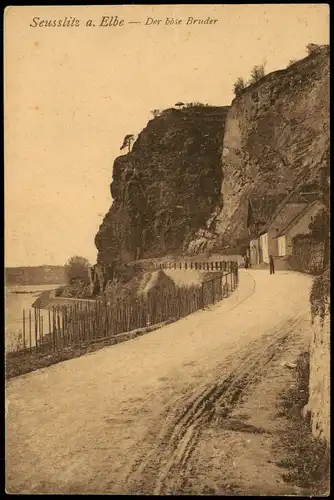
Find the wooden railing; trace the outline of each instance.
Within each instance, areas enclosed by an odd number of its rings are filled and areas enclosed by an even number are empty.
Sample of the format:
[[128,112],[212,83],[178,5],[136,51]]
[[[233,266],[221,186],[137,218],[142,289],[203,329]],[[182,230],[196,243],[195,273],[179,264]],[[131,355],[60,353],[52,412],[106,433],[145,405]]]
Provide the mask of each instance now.
[[154,262],[153,260],[152,266],[157,269],[180,269],[187,270],[210,271],[219,271],[230,272],[234,270],[238,265],[235,261],[179,261],[172,260],[165,262]]
[[23,312],[22,321],[22,328],[19,341],[15,349],[16,353],[52,353],[73,346],[79,345],[85,342],[108,338],[122,333],[181,318],[217,302],[230,295],[238,284],[238,267],[236,263],[231,263],[228,271],[221,272],[200,284],[189,287],[177,287],[166,290],[162,289],[152,289],[147,295],[136,298],[111,301],[106,300],[86,301],[82,300],[69,304],[53,307],[50,311],[35,309]]

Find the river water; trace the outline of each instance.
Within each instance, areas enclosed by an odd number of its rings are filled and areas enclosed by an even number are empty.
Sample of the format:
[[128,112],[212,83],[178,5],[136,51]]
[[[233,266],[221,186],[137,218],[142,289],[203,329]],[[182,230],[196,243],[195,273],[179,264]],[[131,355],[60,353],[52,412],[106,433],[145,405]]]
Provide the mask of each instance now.
[[[29,309],[33,317],[34,309],[30,307],[36,299],[43,291],[56,289],[62,285],[58,284],[48,284],[46,285],[6,285],[5,287],[5,350],[12,350],[16,344],[18,338],[23,332],[23,309],[28,319]],[[18,292],[25,292],[23,293],[16,293]]]

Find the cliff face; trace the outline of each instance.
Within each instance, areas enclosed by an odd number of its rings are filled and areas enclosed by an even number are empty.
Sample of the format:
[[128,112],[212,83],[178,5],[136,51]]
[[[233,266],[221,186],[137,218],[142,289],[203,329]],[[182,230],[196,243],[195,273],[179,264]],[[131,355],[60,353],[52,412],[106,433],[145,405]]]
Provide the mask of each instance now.
[[269,74],[243,91],[241,95],[234,99],[228,113],[226,121],[222,158],[223,181],[221,190],[223,207],[218,216],[213,219],[218,237],[205,238],[199,233],[189,245],[189,252],[194,253],[206,249],[217,249],[225,243],[233,244],[246,236],[246,214],[248,197],[279,193],[301,185],[313,183],[322,168],[329,168],[329,48],[323,48],[283,70]]
[[209,251],[219,251],[226,245],[232,246],[247,238],[246,218],[248,197],[269,194],[276,194],[316,182],[321,170],[329,172],[329,47],[324,47],[285,69],[271,73],[247,88],[233,100],[231,107],[190,107],[166,110],[150,122],[140,134],[131,152],[115,159],[111,189],[113,203],[94,240],[98,249],[98,263],[109,265],[113,263],[186,252],[193,254]]
[[221,208],[221,193],[222,174],[220,160],[227,107],[196,106],[179,109],[166,110],[149,122],[134,144],[131,152],[117,158],[114,163],[111,191],[113,202],[100,227],[95,239],[98,252],[98,264],[110,264],[121,261],[125,262],[137,259],[159,256],[182,251],[185,245],[198,229],[205,229],[207,219]]

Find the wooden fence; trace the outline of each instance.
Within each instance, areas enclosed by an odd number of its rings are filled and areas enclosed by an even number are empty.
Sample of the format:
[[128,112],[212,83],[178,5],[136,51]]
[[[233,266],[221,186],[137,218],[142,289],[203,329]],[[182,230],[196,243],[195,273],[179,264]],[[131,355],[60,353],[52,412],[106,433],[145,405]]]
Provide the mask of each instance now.
[[232,272],[238,264],[234,261],[196,261],[176,260],[171,260],[166,262],[156,262],[152,261],[152,266],[158,269],[171,269],[196,270],[209,271]]
[[176,287],[170,290],[153,290],[146,295],[136,299],[124,299],[112,303],[107,300],[86,301],[79,300],[70,305],[62,305],[54,307],[49,311],[37,309],[23,311],[22,326],[22,336],[16,348],[17,352],[26,352],[51,353],[89,341],[95,341],[133,330],[161,323],[167,320],[181,318],[217,302],[228,296],[238,285],[238,266],[234,265],[229,272],[221,273],[198,286],[184,287]]

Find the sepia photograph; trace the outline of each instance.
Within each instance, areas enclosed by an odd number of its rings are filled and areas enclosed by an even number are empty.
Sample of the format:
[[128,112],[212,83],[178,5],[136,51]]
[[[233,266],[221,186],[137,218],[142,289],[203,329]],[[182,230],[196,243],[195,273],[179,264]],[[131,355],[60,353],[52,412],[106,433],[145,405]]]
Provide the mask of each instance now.
[[325,497],[330,495],[330,89],[329,5],[324,3],[277,4],[10,6],[4,10],[4,31],[5,333],[5,490],[7,494],[256,496]]

